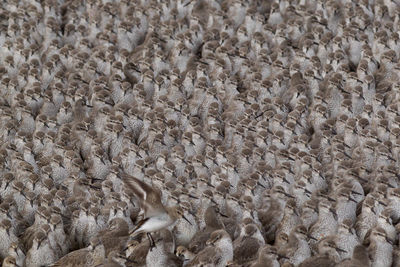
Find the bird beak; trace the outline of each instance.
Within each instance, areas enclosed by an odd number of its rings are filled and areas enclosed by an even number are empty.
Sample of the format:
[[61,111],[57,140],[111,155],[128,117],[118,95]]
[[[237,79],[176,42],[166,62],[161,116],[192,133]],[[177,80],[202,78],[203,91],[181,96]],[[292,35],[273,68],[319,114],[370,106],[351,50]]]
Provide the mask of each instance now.
[[334,209],[330,209],[330,210],[332,213],[335,220],[337,220],[338,216],[337,218],[337,214],[335,210]]
[[295,197],[285,192],[284,191],[284,195],[290,198],[294,199]]
[[347,253],[347,251],[337,247],[334,249],[338,252]]
[[[207,185],[213,188],[215,188],[215,186],[210,183],[207,183]],[[205,167],[207,167],[206,165]]]
[[296,216],[299,216],[299,214],[295,208],[293,211]]
[[291,157],[289,155],[287,158],[292,161],[294,161],[296,160]]
[[315,238],[310,235],[308,235],[306,236],[312,240],[317,241],[319,240]]
[[187,216],[186,218],[183,214],[182,218],[186,221],[191,225],[193,225],[187,218]]
[[[260,187],[267,188],[259,182],[257,182],[257,185],[262,186]],[[234,187],[232,185],[229,186]]]
[[220,215],[225,218],[229,218],[229,216],[224,214],[220,212],[219,213]]
[[387,205],[387,204],[381,201],[378,201],[378,203],[386,207]]
[[[132,236],[135,232],[137,229],[136,228],[132,230],[129,232],[129,235]],[[128,248],[129,247],[125,248],[128,249]]]
[[134,263],[138,263],[136,261],[128,258],[120,254],[116,255],[120,258],[121,258],[127,261],[127,262]]
[[276,253],[276,256],[277,254],[280,259],[284,259],[289,260],[289,258],[284,255]]
[[350,197],[349,196],[349,200],[357,204],[358,203],[354,198]]
[[195,199],[199,199],[199,198],[191,194],[188,194],[189,197]]
[[312,192],[307,189],[304,189],[305,193],[309,195],[312,195]]
[[196,217],[196,216],[192,211],[188,211],[188,213],[194,217]]
[[357,192],[353,190],[352,189],[351,193],[357,195],[362,195],[362,194]]
[[330,201],[334,202],[336,201],[332,198],[328,196],[327,199]]

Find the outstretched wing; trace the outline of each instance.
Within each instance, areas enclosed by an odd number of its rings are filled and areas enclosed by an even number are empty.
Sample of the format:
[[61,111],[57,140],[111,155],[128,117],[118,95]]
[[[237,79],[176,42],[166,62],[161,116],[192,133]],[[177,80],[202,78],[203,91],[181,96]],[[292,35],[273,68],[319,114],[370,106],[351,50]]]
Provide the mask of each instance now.
[[164,208],[161,202],[161,193],[158,189],[154,188],[146,183],[132,176],[124,175],[123,179],[124,183],[133,193],[138,200],[142,209],[143,209],[145,218],[150,217],[154,214],[159,214],[160,212],[164,212]]

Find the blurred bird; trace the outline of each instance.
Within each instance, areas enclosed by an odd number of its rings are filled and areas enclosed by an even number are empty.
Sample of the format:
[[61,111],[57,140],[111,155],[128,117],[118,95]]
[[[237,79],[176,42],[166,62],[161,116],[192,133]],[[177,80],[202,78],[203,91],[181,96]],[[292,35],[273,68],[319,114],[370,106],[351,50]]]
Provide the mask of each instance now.
[[[151,248],[152,247],[156,246],[151,236],[151,232],[157,231],[169,226],[173,224],[179,217],[183,215],[180,210],[176,207],[169,208],[165,208],[161,202],[160,192],[134,177],[125,176],[124,182],[132,191],[137,198],[143,211],[143,218],[137,225],[130,233],[131,236],[135,236],[142,233],[146,233],[150,241]],[[181,217],[183,218],[190,223],[190,221],[185,217]]]

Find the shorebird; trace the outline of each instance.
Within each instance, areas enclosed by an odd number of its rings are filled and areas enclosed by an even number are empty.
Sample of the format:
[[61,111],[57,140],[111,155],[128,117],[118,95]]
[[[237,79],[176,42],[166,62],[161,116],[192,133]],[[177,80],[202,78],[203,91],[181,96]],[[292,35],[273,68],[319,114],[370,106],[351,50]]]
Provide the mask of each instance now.
[[97,266],[103,262],[105,258],[105,252],[103,244],[101,242],[100,238],[94,237],[90,242],[89,246],[78,250],[73,251],[68,254],[64,256],[54,263],[50,265],[51,267],[66,266],[89,266]]
[[140,220],[135,228],[129,233],[132,238],[142,233],[146,233],[150,243],[150,250],[155,247],[155,243],[151,235],[151,233],[165,228],[175,223],[178,218],[183,218],[191,225],[190,221],[183,215],[182,209],[176,206],[172,207],[165,207],[161,202],[161,194],[160,190],[152,187],[146,183],[134,177],[127,175],[124,179],[125,184],[129,187],[138,200],[143,213],[143,219]]
[[213,232],[210,236],[206,243],[207,246],[194,257],[186,266],[226,266],[227,262],[233,260],[233,250],[232,241],[228,233],[224,230],[220,229]]

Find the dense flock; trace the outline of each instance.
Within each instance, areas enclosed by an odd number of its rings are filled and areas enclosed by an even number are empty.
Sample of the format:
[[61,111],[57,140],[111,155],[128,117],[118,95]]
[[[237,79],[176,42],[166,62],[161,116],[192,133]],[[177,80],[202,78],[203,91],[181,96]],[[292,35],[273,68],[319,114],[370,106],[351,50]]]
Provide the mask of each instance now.
[[[400,183],[399,179],[400,125],[399,101],[400,97],[400,0],[284,0],[280,1],[246,0],[84,0],[5,0],[0,6],[0,255],[4,267],[67,266],[169,266],[240,266],[247,267],[304,266],[381,267],[400,266],[399,232],[400,228]],[[159,192],[164,207],[174,207],[175,224],[158,232],[130,237],[129,233],[143,217],[143,204],[124,182],[134,176]],[[152,237],[156,247],[149,247]]]

